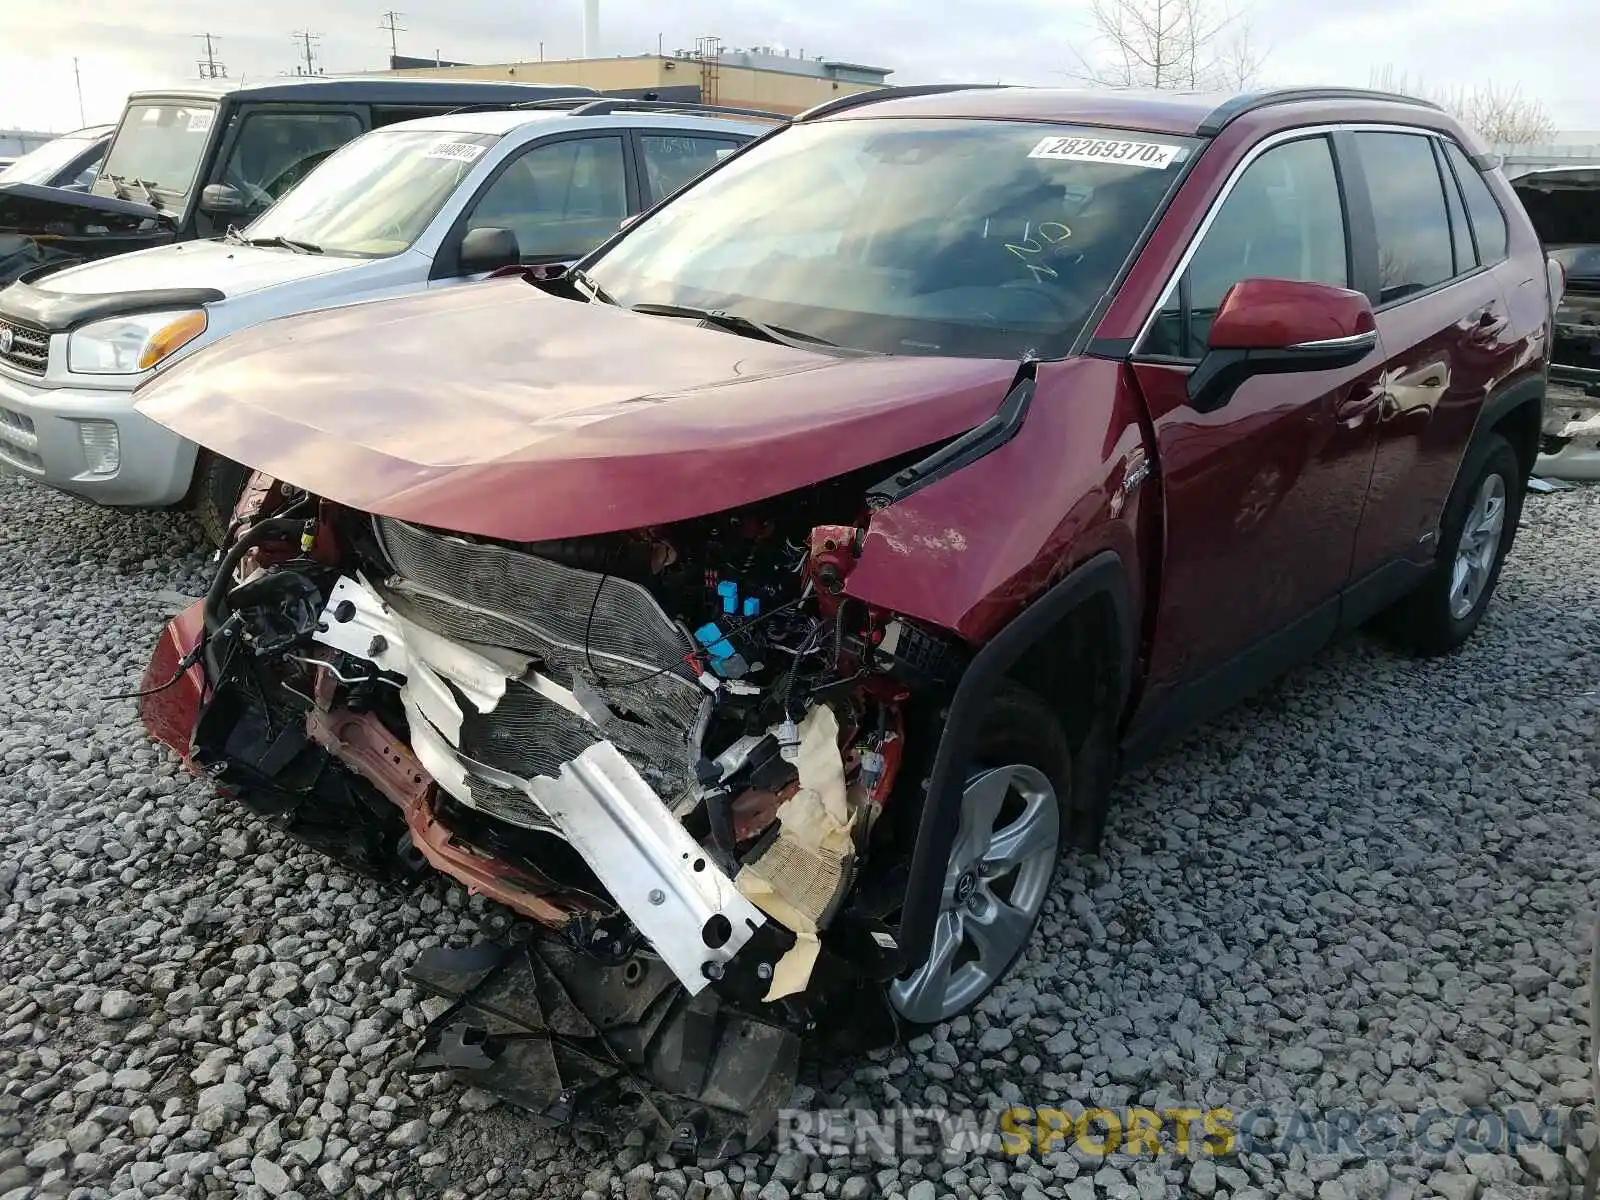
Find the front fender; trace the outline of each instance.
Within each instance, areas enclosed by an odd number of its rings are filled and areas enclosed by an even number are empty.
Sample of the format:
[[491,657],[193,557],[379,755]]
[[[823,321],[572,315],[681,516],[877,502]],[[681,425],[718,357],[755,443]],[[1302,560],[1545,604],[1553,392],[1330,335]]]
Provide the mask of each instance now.
[[915,842],[903,905],[899,939],[904,970],[916,969],[927,957],[939,908],[943,878],[958,825],[968,766],[973,758],[978,731],[996,687],[1011,668],[1065,618],[1081,606],[1100,599],[1110,602],[1116,646],[1108,647],[1117,665],[1117,685],[1111,712],[1121,713],[1131,685],[1136,629],[1127,570],[1119,555],[1106,550],[1073,570],[1008,625],[975,656],[957,686],[937,748]]

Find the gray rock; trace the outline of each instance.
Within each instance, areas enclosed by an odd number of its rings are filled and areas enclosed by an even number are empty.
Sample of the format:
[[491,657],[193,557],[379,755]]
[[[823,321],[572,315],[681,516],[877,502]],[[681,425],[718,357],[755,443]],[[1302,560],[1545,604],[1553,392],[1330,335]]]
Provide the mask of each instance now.
[[118,1021],[130,1020],[140,1013],[140,1005],[138,999],[130,992],[119,989],[114,989],[105,993],[101,1000],[99,1008],[100,1015],[107,1020]]
[[1210,1158],[1201,1158],[1194,1163],[1189,1172],[1188,1179],[1188,1187],[1195,1195],[1210,1196],[1214,1194],[1217,1182],[1215,1165]]
[[55,1138],[38,1143],[27,1151],[24,1160],[26,1166],[34,1170],[44,1170],[67,1158],[71,1150],[69,1143],[64,1138]]
[[341,1163],[330,1161],[322,1164],[316,1171],[317,1178],[322,1187],[332,1196],[338,1196],[349,1190],[354,1180],[353,1172]]
[[1279,1063],[1286,1070],[1298,1073],[1306,1073],[1319,1070],[1323,1067],[1324,1057],[1321,1051],[1312,1046],[1298,1045],[1286,1048],[1279,1054]]
[[283,1196],[293,1188],[293,1182],[287,1172],[275,1162],[268,1158],[259,1155],[252,1159],[250,1166],[254,1182],[270,1196],[279,1197]]
[[937,1200],[937,1189],[931,1181],[924,1179],[913,1184],[906,1190],[906,1200]]
[[1014,1035],[1009,1029],[1002,1027],[991,1027],[983,1032],[978,1041],[978,1047],[981,1052],[992,1054],[997,1053],[1009,1047],[1014,1039]]

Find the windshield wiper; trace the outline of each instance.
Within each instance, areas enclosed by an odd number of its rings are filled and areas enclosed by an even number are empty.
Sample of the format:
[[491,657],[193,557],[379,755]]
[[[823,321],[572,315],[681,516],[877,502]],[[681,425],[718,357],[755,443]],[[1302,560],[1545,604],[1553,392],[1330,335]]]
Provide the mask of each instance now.
[[305,240],[288,238],[280,235],[266,237],[242,238],[245,243],[254,246],[276,246],[292,250],[299,253],[323,254],[324,250],[319,244]]
[[589,292],[591,302],[596,301],[614,306],[619,303],[590,276],[588,272],[580,268],[571,268],[566,275]]
[[101,176],[111,183],[116,198],[127,201],[133,198],[125,186],[125,177],[108,173]]
[[869,353],[864,351],[848,350],[820,337],[771,325],[749,317],[718,310],[671,304],[640,303],[631,306],[631,311],[649,315],[692,318],[742,336],[759,338],[798,349],[818,349],[843,350],[850,353]]

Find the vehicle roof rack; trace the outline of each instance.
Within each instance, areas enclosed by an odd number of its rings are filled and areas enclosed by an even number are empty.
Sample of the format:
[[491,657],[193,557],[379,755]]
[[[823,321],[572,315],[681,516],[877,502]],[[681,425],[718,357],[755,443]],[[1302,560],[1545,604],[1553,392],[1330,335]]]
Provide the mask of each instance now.
[[917,97],[972,90],[993,90],[1007,85],[997,84],[927,84],[890,87],[836,97],[806,110],[792,119],[797,123],[827,116],[866,104],[892,99]]
[[509,107],[516,110],[569,109],[572,115],[595,116],[628,111],[679,112],[687,114],[724,115],[786,121],[790,120],[789,115],[765,110],[693,102],[621,97],[578,97],[557,97],[515,103]]
[[1374,89],[1343,87],[1311,87],[1282,88],[1243,94],[1229,99],[1216,107],[1198,126],[1197,134],[1214,137],[1233,121],[1248,113],[1276,105],[1319,100],[1359,100],[1397,103],[1443,111],[1443,105],[1417,97]]

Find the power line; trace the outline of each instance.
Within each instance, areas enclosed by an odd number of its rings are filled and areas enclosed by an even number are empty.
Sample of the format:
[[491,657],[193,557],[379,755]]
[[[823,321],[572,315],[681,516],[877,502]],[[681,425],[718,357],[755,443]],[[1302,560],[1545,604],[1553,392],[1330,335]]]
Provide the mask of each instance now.
[[197,64],[200,77],[210,79],[223,78],[227,76],[226,65],[217,60],[215,43],[220,41],[207,32],[195,37],[204,42],[204,57],[199,60]]
[[316,75],[323,72],[316,66],[314,50],[314,43],[321,41],[321,35],[307,30],[296,31],[290,36],[302,45],[304,57],[304,67],[297,65],[294,73],[301,75]]
[[406,27],[398,25],[398,18],[405,14],[391,10],[383,13],[379,28],[386,30],[390,36],[392,57],[398,57],[397,40],[397,32],[406,31]]

